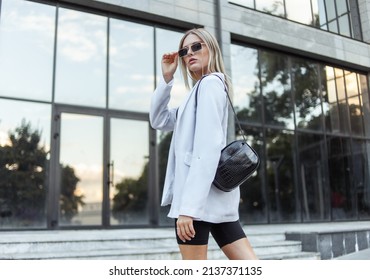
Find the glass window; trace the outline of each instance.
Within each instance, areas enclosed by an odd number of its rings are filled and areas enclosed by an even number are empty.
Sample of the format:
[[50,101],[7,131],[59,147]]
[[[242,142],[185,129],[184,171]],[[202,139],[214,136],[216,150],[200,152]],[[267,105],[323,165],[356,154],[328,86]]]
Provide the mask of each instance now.
[[335,33],[338,33],[338,27],[337,22],[338,21],[334,20],[328,23],[328,30]]
[[319,7],[319,3],[317,2],[322,2],[322,0],[316,1],[318,0],[312,0],[311,3],[312,7],[313,21],[313,25],[317,27],[320,27],[320,19],[321,15]]
[[256,9],[264,12],[282,17],[285,17],[284,6],[284,0],[260,0],[256,1]]
[[351,37],[350,25],[349,21],[349,17],[348,15],[344,15],[338,18],[339,28],[340,34],[349,37]]
[[303,221],[322,221],[330,219],[330,210],[328,206],[330,204],[329,195],[326,187],[328,183],[326,161],[326,144],[323,135],[319,135],[303,133],[298,133],[298,143],[299,167],[297,171],[300,175],[301,198],[302,204],[301,204],[303,215]]
[[18,98],[23,98],[46,101],[51,101],[52,93],[52,85],[55,18],[55,7],[21,0],[3,0],[1,4],[0,47],[0,96],[6,96]]
[[313,25],[312,13],[311,6],[311,0],[299,0],[301,1],[293,0],[285,0],[285,4],[287,16],[288,19],[309,25]]
[[255,121],[260,123],[262,122],[261,107],[261,100],[260,87],[258,73],[258,50],[233,44],[231,47],[231,68],[233,88],[233,93],[232,98],[234,107],[238,113],[238,117],[240,121],[252,122]]
[[11,228],[29,228],[46,227],[46,202],[49,182],[48,180],[49,168],[51,108],[50,105],[16,101],[4,100],[0,99],[0,229]]
[[347,0],[336,0],[335,3],[336,1],[337,14],[340,16],[344,14],[344,13],[348,13]]
[[347,96],[349,97],[356,96],[360,93],[359,92],[357,77],[356,73],[345,70],[344,73],[345,77],[345,81]]
[[363,118],[362,111],[362,107],[360,103],[360,100],[358,96],[355,96],[348,99],[348,103],[350,116],[351,131],[353,136],[354,135],[363,136],[364,134]]
[[336,18],[337,17],[336,15],[335,4],[334,0],[325,0],[325,4],[327,17],[328,21],[330,21]]
[[295,118],[297,127],[316,130],[323,130],[322,120],[321,97],[319,82],[318,64],[305,59],[293,58],[292,61],[291,71],[292,79],[292,86],[295,96]]
[[345,78],[346,90],[348,98],[348,103],[350,115],[351,130],[352,134],[362,136],[364,135],[364,123],[363,116],[364,118],[363,110],[364,110],[361,97],[359,94],[359,87],[358,83],[359,81],[358,76],[356,73],[344,70]]
[[60,187],[59,212],[60,216],[60,224],[65,226],[74,225],[101,225],[102,221],[103,178],[103,118],[99,116],[92,116],[79,114],[61,113],[60,150],[59,169],[58,171]]
[[111,121],[111,151],[110,155],[111,165],[111,176],[110,180],[112,181],[111,208],[112,213],[111,218],[111,225],[122,224],[128,225],[131,224],[148,224],[148,209],[149,167],[148,163],[149,155],[149,129],[147,121],[142,121],[119,119],[112,118]]
[[353,140],[353,160],[354,168],[353,166],[354,174],[354,179],[355,189],[357,193],[357,203],[359,218],[362,219],[369,219],[370,213],[370,169],[369,160],[370,160],[368,151],[370,147],[370,142],[361,140]]
[[336,87],[337,91],[338,101],[344,101],[346,98],[345,86],[344,81],[344,74],[343,69],[336,68],[334,69],[335,75]]
[[61,103],[99,107],[106,107],[106,66],[107,32],[107,18],[101,16],[60,8],[59,9],[57,49],[55,101]]
[[[179,43],[181,39],[184,34],[180,32],[172,31],[160,28],[156,28],[156,76],[157,74],[156,80],[157,84],[162,76],[161,63],[162,54],[175,51],[179,50]],[[171,99],[168,107],[178,107],[181,103],[188,92],[184,84],[181,72],[179,69],[175,72],[174,79],[174,84],[172,88],[171,95]]]
[[[368,124],[370,120],[370,106],[369,95],[368,84],[368,80],[366,75],[359,74],[357,75],[358,79],[359,88],[360,96],[360,101],[362,106],[363,116],[365,124]],[[364,132],[366,137],[370,137],[370,129],[369,125],[364,125]]]
[[150,101],[150,97],[154,89],[154,36],[153,27],[128,22],[114,19],[110,19],[109,64],[109,107],[113,109],[127,110],[132,111],[149,112]]
[[327,136],[328,161],[329,169],[332,216],[332,220],[343,220],[355,218],[356,200],[354,193],[353,182],[352,178],[355,176],[352,164],[350,139],[344,138]]
[[325,67],[326,75],[326,79],[322,81],[326,83],[326,93],[323,94],[323,100],[324,104],[323,105],[325,114],[326,122],[326,129],[331,132],[338,133],[340,129],[339,120],[339,110],[337,100],[336,86],[334,73],[334,69],[331,67]]
[[[327,19],[325,5],[324,0],[317,0],[318,4],[318,12],[319,18],[320,28],[326,30],[328,29],[327,23],[328,21]],[[312,1],[315,2],[314,0]]]
[[[247,136],[247,141],[250,146],[254,148],[260,157],[261,161],[260,167],[257,170],[245,183],[241,185],[240,189],[240,193],[241,197],[239,209],[240,217],[241,222],[245,224],[256,223],[267,223],[267,210],[266,195],[265,191],[262,187],[263,182],[262,178],[264,161],[263,155],[264,143],[262,129],[258,128],[252,128],[245,125],[241,125]],[[236,135],[236,137],[241,138],[241,136]]]
[[291,89],[290,70],[288,66],[288,57],[276,53],[264,51],[260,51],[261,79],[264,101],[264,106],[265,122],[269,124],[282,126],[287,128],[294,129],[293,109],[292,106]]
[[349,128],[348,111],[348,107],[346,98],[346,94],[344,80],[344,71],[341,69],[336,68],[334,69],[335,73],[336,86],[338,99],[338,104],[340,123],[340,131],[343,133],[349,134],[350,130]]
[[294,182],[294,166],[293,155],[294,139],[292,131],[271,130],[269,129],[266,133],[265,141],[266,145],[267,192],[270,206],[270,222],[296,221],[298,218],[298,212],[297,203],[299,203],[296,188]]

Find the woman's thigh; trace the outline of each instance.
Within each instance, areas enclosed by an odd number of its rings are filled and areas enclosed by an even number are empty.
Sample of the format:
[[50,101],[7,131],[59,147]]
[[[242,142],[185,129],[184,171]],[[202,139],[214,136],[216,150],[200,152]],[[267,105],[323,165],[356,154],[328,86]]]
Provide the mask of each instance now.
[[183,260],[207,260],[207,257],[208,245],[179,245],[180,252]]
[[[193,224],[195,232],[195,236],[191,240],[187,240],[184,242],[179,238],[176,231],[175,231],[181,255],[182,255],[182,259],[187,260],[203,260],[207,259],[208,241],[209,241],[210,225],[209,223],[201,221],[193,221]],[[176,225],[176,219],[175,222]]]
[[243,238],[238,240],[237,240],[232,243],[226,245],[222,247],[222,250],[227,257],[231,260],[257,260],[258,258],[255,253],[248,239],[247,238]]

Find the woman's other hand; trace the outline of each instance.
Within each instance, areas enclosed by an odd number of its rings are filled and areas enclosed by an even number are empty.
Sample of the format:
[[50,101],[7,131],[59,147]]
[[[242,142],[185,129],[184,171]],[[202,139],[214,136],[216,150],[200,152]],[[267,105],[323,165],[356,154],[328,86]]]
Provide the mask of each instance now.
[[171,53],[167,53],[162,56],[162,63],[161,61],[162,67],[162,71],[163,77],[167,84],[169,82],[173,79],[173,77],[178,65],[178,54],[177,52],[173,52]]
[[188,216],[184,216],[180,215],[178,218],[176,226],[177,226],[177,234],[180,239],[184,242],[186,242],[186,240],[191,240],[195,235],[195,231],[193,225],[193,218]]

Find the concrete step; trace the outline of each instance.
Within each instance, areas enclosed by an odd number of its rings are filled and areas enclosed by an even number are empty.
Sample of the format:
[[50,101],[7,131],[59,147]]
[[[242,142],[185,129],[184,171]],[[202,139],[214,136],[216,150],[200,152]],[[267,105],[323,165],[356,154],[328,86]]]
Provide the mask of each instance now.
[[[173,230],[167,229],[128,229],[124,230],[94,230],[64,231],[26,232],[14,232],[2,233],[0,236],[0,259],[154,259],[180,259],[179,251],[174,236]],[[301,254],[301,242],[297,241],[286,241],[284,233],[279,232],[263,233],[252,232],[248,237],[257,254],[261,259],[310,258],[315,256],[305,254]],[[212,238],[210,237],[209,249],[208,254],[209,259],[225,259],[225,257]]]

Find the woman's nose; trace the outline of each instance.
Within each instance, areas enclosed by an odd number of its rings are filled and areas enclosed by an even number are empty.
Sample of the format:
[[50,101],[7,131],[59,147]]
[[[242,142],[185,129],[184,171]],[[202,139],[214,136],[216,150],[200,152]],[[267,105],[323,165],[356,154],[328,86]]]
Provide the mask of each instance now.
[[191,54],[191,57],[194,53],[190,47],[188,50],[188,51],[187,55],[190,56]]

